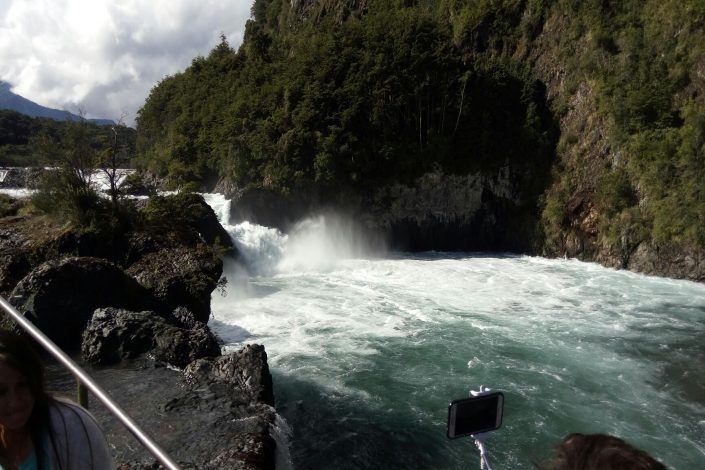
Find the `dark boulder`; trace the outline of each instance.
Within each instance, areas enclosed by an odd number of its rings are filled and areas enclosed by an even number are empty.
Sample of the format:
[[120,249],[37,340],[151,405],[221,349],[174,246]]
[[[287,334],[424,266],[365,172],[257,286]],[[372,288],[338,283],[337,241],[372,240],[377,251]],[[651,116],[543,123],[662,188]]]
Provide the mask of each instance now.
[[233,387],[231,397],[242,403],[260,402],[273,406],[274,401],[271,375],[268,368],[266,351],[263,346],[255,344],[246,346],[237,352],[215,358],[197,360],[187,366],[184,371],[192,383],[199,385],[206,385],[227,384]]
[[220,348],[216,339],[205,324],[198,323],[191,329],[181,328],[168,323],[166,319],[150,311],[135,312],[110,308],[96,310],[84,332],[81,350],[84,361],[96,365],[115,364],[136,358],[147,353],[156,360],[165,362],[178,367],[184,367],[195,359],[220,355]]
[[127,249],[127,241],[124,234],[119,234],[109,230],[79,229],[70,229],[57,234],[52,239],[47,241],[42,248],[42,252],[47,259],[69,256],[103,258],[121,266],[123,254]]
[[0,224],[0,292],[8,295],[17,283],[33,269],[48,261],[67,257],[87,257],[104,258],[121,265],[122,254],[126,252],[126,242],[125,237],[106,230],[82,229],[74,229],[59,221],[46,216],[17,216],[4,218]]
[[31,269],[31,264],[26,254],[19,250],[12,252],[0,252],[0,295],[8,297],[14,287]]
[[228,233],[220,223],[214,211],[205,201],[203,197],[197,194],[190,194],[188,199],[184,203],[184,210],[191,214],[194,218],[194,227],[198,232],[204,241],[210,246],[220,246],[228,251],[232,254],[233,244],[231,239]]
[[[234,441],[231,447],[218,453],[210,460],[205,463],[204,468],[211,469],[227,469],[255,470],[274,469],[275,465],[274,456],[276,444],[266,431],[262,430],[261,432],[245,433],[240,433],[237,440]],[[269,410],[269,415],[273,415],[273,410]]]
[[127,235],[126,248],[125,252],[123,254],[123,262],[124,266],[128,267],[138,261],[144,256],[150,253],[154,253],[165,247],[165,244],[151,234],[144,231],[133,231]]
[[158,234],[166,231],[170,233],[170,238],[173,240],[178,238],[182,244],[193,246],[200,242],[212,247],[219,247],[234,256],[232,239],[219,222],[215,213],[200,194],[190,193],[180,193],[169,196],[153,196],[141,210],[147,228]]
[[75,257],[43,263],[20,281],[11,293],[10,301],[13,305],[62,348],[75,351],[80,347],[83,330],[97,308],[110,306],[135,310],[151,309],[153,305],[149,292],[141,286],[118,267],[103,259],[84,257]]
[[54,231],[54,227],[44,218],[37,217],[33,218],[21,216],[5,217],[0,224],[0,294],[7,297],[18,282],[31,271],[36,263],[37,252],[42,251],[40,247],[44,244],[47,237]]
[[196,360],[185,368],[185,388],[166,403],[163,410],[166,415],[178,420],[184,415],[196,415],[205,426],[199,430],[200,435],[209,436],[208,440],[188,439],[183,442],[180,452],[189,456],[189,461],[199,468],[274,469],[276,444],[271,434],[276,420],[271,376],[268,368],[266,353],[262,345],[248,345],[241,350],[224,356]]
[[154,348],[151,352],[156,360],[163,361],[178,367],[184,367],[196,359],[218,356],[221,352],[220,346],[216,338],[206,325],[202,324],[194,327],[193,329],[184,329],[172,326],[168,328],[160,330],[155,330],[155,344]]
[[198,321],[207,322],[210,316],[210,299],[211,293],[216,287],[222,273],[222,261],[211,249],[204,245],[200,245],[193,249],[183,246],[162,249],[157,252],[147,253],[127,269],[127,273],[134,277],[159,303],[157,310],[164,315],[171,313],[174,309],[180,306],[185,307],[193,313]]

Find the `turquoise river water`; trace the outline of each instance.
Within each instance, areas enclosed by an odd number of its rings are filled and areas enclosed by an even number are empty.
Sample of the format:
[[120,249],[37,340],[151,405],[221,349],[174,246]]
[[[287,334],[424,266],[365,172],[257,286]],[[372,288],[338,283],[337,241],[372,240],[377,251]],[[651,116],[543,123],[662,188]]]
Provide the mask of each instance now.
[[214,294],[212,327],[233,349],[250,342],[265,345],[273,378],[277,410],[288,426],[280,440],[287,448],[278,466],[302,469],[385,468],[479,469],[479,453],[468,439],[446,439],[447,404],[483,384],[505,393],[504,425],[487,440],[494,469],[530,468],[548,457],[552,447],[570,432],[605,433],[619,436],[676,469],[705,468],[705,285],[645,276],[570,260],[549,260],[537,257],[470,253],[368,253],[353,229],[343,221],[328,217],[309,219],[288,235],[252,224],[228,225],[229,205],[215,194],[207,197],[242,252],[241,262],[226,261],[227,295]]

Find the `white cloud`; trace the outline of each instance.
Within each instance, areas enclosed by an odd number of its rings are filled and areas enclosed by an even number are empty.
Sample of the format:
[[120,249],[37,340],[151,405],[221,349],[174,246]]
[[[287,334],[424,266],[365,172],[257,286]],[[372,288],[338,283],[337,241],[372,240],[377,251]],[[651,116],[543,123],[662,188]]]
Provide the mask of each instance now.
[[127,123],[132,125],[137,110],[144,102],[149,90],[163,78],[186,68],[196,55],[206,55],[219,41],[220,33],[224,34],[235,49],[240,45],[253,0],[0,0],[0,78],[12,84],[14,92],[45,106],[76,112],[80,106],[90,117],[118,119],[125,113]]

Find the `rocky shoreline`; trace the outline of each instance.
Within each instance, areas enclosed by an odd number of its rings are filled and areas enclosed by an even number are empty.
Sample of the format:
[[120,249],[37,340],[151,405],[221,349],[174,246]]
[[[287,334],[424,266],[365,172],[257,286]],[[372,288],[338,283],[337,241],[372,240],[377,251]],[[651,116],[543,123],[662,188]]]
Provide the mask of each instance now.
[[[103,386],[141,424],[174,459],[186,468],[221,468],[274,469],[276,446],[272,433],[277,419],[271,378],[263,345],[249,345],[239,351],[222,354],[220,342],[208,327],[211,294],[217,287],[222,274],[222,256],[238,256],[229,237],[201,196],[190,194],[154,198],[140,206],[139,223],[122,233],[107,230],[71,229],[44,215],[5,216],[0,225],[0,293],[65,351],[75,354]],[[154,468],[154,462],[114,418],[97,405],[94,411],[105,427],[117,461],[124,468]],[[0,315],[0,328],[17,330],[15,323],[5,315]]]

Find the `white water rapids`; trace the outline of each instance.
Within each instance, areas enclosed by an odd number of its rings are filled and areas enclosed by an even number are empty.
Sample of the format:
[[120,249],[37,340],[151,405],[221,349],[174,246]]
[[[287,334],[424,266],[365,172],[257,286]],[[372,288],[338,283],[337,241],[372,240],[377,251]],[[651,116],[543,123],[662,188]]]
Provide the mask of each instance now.
[[676,469],[704,468],[705,457],[705,285],[640,275],[571,260],[549,260],[537,257],[470,253],[391,253],[376,257],[365,255],[364,242],[345,221],[322,217],[310,219],[289,235],[248,223],[229,226],[229,202],[218,195],[205,195],[242,253],[240,264],[226,259],[227,296],[213,295],[211,327],[233,348],[246,343],[262,343],[267,350],[278,410],[292,429],[289,452],[295,468],[479,468],[479,455],[469,440],[448,441],[445,435],[447,404],[483,384],[505,392],[504,425],[489,438],[488,446],[495,469],[527,468],[549,457],[551,448],[570,432],[605,433],[619,436]]

